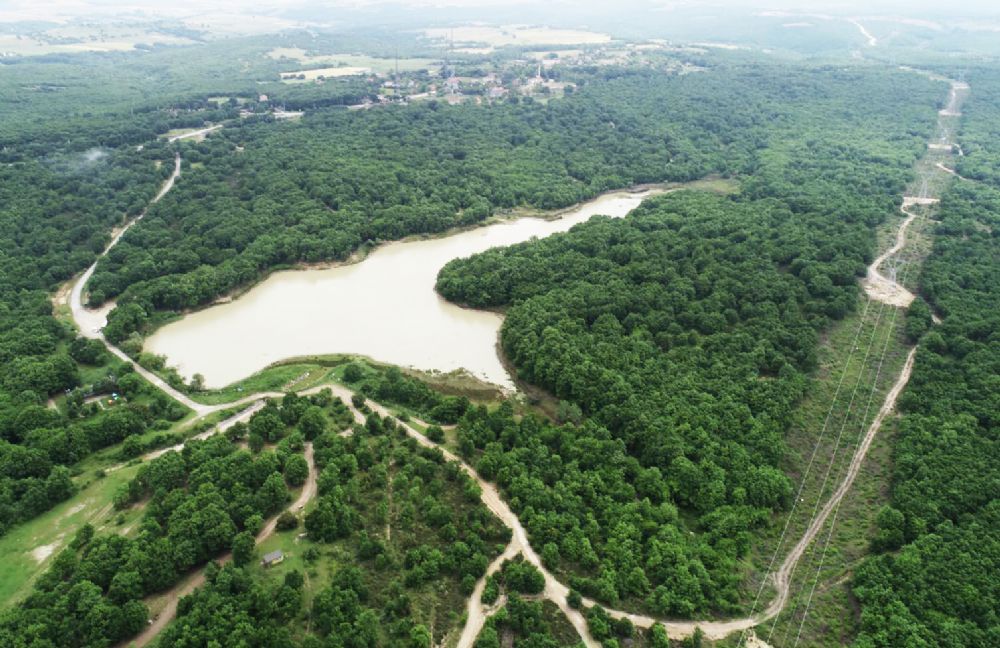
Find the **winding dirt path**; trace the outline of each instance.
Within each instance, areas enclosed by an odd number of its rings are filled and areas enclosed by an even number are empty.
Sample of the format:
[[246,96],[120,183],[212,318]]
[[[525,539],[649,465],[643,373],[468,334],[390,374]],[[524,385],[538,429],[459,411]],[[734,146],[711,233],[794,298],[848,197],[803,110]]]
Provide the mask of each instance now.
[[[503,499],[495,485],[479,476],[477,472],[462,459],[448,450],[431,441],[408,424],[400,422],[407,435],[425,447],[440,449],[446,460],[454,462],[477,483],[481,490],[481,499],[485,506],[499,518],[512,531],[512,538],[504,552],[488,567],[487,574],[493,574],[506,558],[511,558],[520,553],[541,571],[545,578],[544,596],[556,604],[576,629],[587,648],[600,648],[600,644],[591,637],[584,618],[580,612],[569,607],[566,600],[569,590],[552,575],[542,564],[540,559],[531,546],[526,532],[518,518]],[[458,648],[471,648],[488,616],[481,603],[480,599],[485,582],[485,575],[477,583],[467,605],[467,620],[458,644]],[[339,385],[333,385],[334,394],[349,402],[353,392]],[[368,400],[369,407],[381,416],[394,416],[386,407]]]
[[907,243],[906,234],[907,229],[918,215],[908,209],[915,205],[930,205],[940,202],[935,198],[904,197],[900,210],[906,217],[897,231],[895,243],[872,262],[868,267],[866,277],[863,283],[864,290],[873,299],[897,307],[908,307],[916,297],[892,278],[887,277],[881,273],[880,268],[885,262],[903,249]]
[[973,182],[973,180],[960,174],[954,169],[944,165],[943,163],[938,162],[935,166],[940,170],[949,174],[961,180]]
[[[156,638],[159,634],[175,617],[179,600],[188,595],[206,582],[205,568],[201,568],[197,573],[192,575],[161,596],[166,596],[166,604],[148,626],[137,636],[118,645],[122,648],[129,646],[144,647]],[[303,448],[309,469],[307,478],[298,497],[284,510],[296,511],[303,507],[317,494],[317,476],[314,460],[312,443],[308,441]],[[275,532],[279,514],[271,517],[255,538],[256,545],[262,543]],[[232,559],[231,551],[215,560],[221,567]]]
[[[806,550],[850,489],[883,422],[895,408],[896,401],[910,378],[916,352],[916,346],[909,351],[904,366],[855,452],[842,481],[811,522],[806,531],[769,579],[773,582],[777,595],[763,611],[748,617],[725,620],[673,621],[606,608],[612,618],[627,618],[641,629],[663,624],[672,640],[688,637],[699,627],[709,639],[721,639],[735,632],[751,632],[754,627],[777,616],[784,608],[789,598],[791,575]],[[520,521],[501,496],[496,486],[480,477],[470,465],[446,449],[432,442],[411,426],[400,422],[406,434],[423,446],[440,449],[446,459],[455,463],[480,486],[482,502],[513,532],[505,551],[488,566],[487,574],[495,573],[504,560],[520,554],[541,571],[545,580],[544,596],[555,603],[575,628],[587,648],[601,648],[591,635],[581,612],[569,607],[567,600],[569,589],[547,570],[534,550]],[[878,267],[906,246],[906,229],[918,215],[908,209],[912,206],[937,202],[931,198],[905,197],[901,209],[907,218],[900,224],[895,243],[869,265],[863,288],[874,299],[900,308],[913,301],[913,295],[892,278],[884,276]],[[139,373],[202,417],[217,410],[252,403],[249,407],[198,437],[204,438],[251,416],[267,397],[281,397],[280,393],[253,394],[233,403],[211,406],[196,403],[149,372],[133,363]],[[178,600],[204,583],[204,569],[168,592],[167,606],[144,632],[128,643],[141,647],[147,645],[175,615]],[[467,620],[458,642],[458,648],[471,648],[488,618],[498,607],[487,609],[480,603],[486,576],[477,583],[467,603]],[[126,355],[103,339],[99,326],[84,327],[100,315],[96,312],[83,309],[81,297],[83,288],[93,272],[96,262],[74,285],[70,300],[74,317],[84,334],[104,342],[112,352],[130,363]],[[316,493],[316,477],[311,444],[306,444],[306,455],[309,466],[309,477],[300,495],[290,507],[294,510],[305,505]],[[357,422],[364,422],[364,417],[351,403],[354,392],[339,384],[323,384],[302,392],[307,395],[328,388],[348,404]],[[175,160],[175,171],[154,200],[158,200],[169,191],[180,172],[180,155]],[[957,114],[957,82],[953,82],[949,105],[941,115]],[[258,543],[274,533],[276,517],[271,519],[258,536]],[[388,408],[368,400],[369,407],[381,416],[393,416]],[[117,243],[124,231],[143,216],[144,212],[116,234],[108,249]],[[595,605],[594,601],[584,598],[585,606]],[[223,563],[231,559],[228,554],[219,561]]]
[[873,47],[877,46],[878,42],[877,38],[861,23],[856,19],[850,19],[847,21],[855,26],[866,40],[866,45],[869,47]]
[[[636,627],[649,628],[657,624],[663,625],[672,639],[688,638],[699,627],[709,639],[721,639],[735,632],[746,631],[776,616],[784,609],[789,597],[790,576],[808,546],[812,543],[832,512],[851,488],[870,447],[883,421],[893,410],[898,396],[909,380],[916,351],[915,347],[910,351],[903,369],[868,429],[863,441],[856,450],[843,480],[814,519],[805,533],[772,576],[777,594],[765,610],[751,617],[728,620],[669,621],[649,616],[605,608],[612,618],[628,618]],[[404,431],[423,446],[439,448],[447,460],[456,462],[481,488],[483,502],[512,532],[512,538],[504,552],[489,565],[486,576],[495,573],[505,560],[520,554],[543,573],[545,581],[544,596],[556,604],[574,627],[587,648],[600,648],[600,644],[591,636],[582,613],[567,604],[569,589],[545,568],[528,540],[527,534],[519,519],[504,501],[495,485],[485,480],[461,458],[432,442],[410,426],[402,423]],[[485,583],[485,576],[477,582],[466,606],[467,621],[458,642],[458,648],[472,648],[488,617],[497,610],[498,606],[487,608],[480,602]],[[331,385],[334,394],[349,402],[353,392],[339,385]],[[390,411],[378,404],[368,400],[369,407],[381,416],[392,416]],[[589,607],[597,603],[584,597],[584,605]]]
[[[101,341],[112,354],[131,365],[138,374],[174,399],[195,412],[200,417],[233,405],[209,406],[198,403],[172,387],[155,374],[140,366],[116,346],[107,341],[101,331],[106,326],[108,313],[114,308],[115,302],[110,300],[97,309],[90,309],[83,305],[83,296],[86,285],[91,278],[99,262],[122,238],[127,231],[145,216],[148,208],[117,230],[109,244],[98,258],[73,284],[68,296],[68,304],[73,318],[82,336]],[[150,207],[160,201],[174,186],[181,173],[181,157],[177,152],[173,172],[150,203]]]
[[[195,421],[215,412],[249,403],[255,403],[269,397],[281,397],[284,393],[270,392],[250,395],[234,402],[212,405],[200,403],[174,388],[156,374],[144,368],[104,337],[102,330],[107,323],[107,315],[115,306],[115,301],[109,301],[96,309],[87,308],[83,302],[84,291],[99,262],[122,238],[127,231],[144,217],[150,207],[160,201],[174,186],[181,173],[182,158],[177,152],[173,171],[144,211],[115,231],[111,241],[95,262],[66,289],[58,291],[56,300],[69,306],[72,317],[82,336],[102,342],[111,354],[131,365],[138,374],[172,398],[196,413]],[[178,139],[195,135],[191,133],[175,138]],[[212,131],[223,126],[219,125],[205,130]],[[212,433],[202,434],[195,438],[204,438]]]

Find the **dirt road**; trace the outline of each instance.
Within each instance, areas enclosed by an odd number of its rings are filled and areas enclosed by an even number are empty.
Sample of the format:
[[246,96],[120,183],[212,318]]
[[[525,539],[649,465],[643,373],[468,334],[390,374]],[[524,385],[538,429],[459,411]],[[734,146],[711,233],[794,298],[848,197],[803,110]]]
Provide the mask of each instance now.
[[[165,594],[166,602],[163,608],[139,636],[119,644],[119,648],[130,646],[141,648],[153,641],[159,634],[175,617],[179,600],[204,584],[206,580],[204,567],[181,582]],[[317,478],[312,443],[305,443],[304,453],[309,468],[307,479],[298,497],[286,510],[297,511],[306,505],[317,493]],[[256,543],[259,544],[275,533],[278,516],[272,516],[256,537]],[[219,565],[224,565],[232,559],[231,553],[227,553],[216,560]]]
[[874,36],[865,26],[855,19],[850,19],[849,22],[855,26],[866,40],[866,45],[869,47],[873,47],[877,46],[878,42]]
[[[193,436],[183,443],[177,444],[173,446],[152,451],[142,456],[144,462],[152,461],[162,455],[172,451],[180,452],[188,441],[193,440],[204,440],[218,433],[224,432],[236,424],[249,421],[252,415],[264,407],[264,399],[255,401],[252,405],[222,421],[208,430]],[[116,470],[119,466],[114,467]]]
[[929,198],[905,197],[900,210],[906,217],[898,229],[895,243],[878,257],[868,266],[866,279],[863,284],[865,292],[873,299],[897,307],[908,307],[914,299],[914,295],[894,280],[882,274],[879,268],[889,259],[902,250],[906,244],[906,230],[918,215],[908,209],[915,205],[928,205],[937,203],[939,199]]
[[960,174],[954,169],[950,168],[946,166],[942,163],[938,162],[935,166],[940,170],[949,174],[959,179],[966,181],[973,181],[968,178]]
[[[148,208],[116,231],[111,241],[95,262],[74,282],[70,290],[62,290],[58,293],[69,307],[73,318],[82,336],[101,341],[112,354],[131,365],[139,375],[181,404],[195,412],[198,419],[218,411],[261,400],[267,397],[281,397],[282,393],[254,394],[235,402],[213,405],[198,403],[185,394],[174,388],[158,376],[135,362],[119,348],[108,341],[103,335],[102,330],[107,323],[107,316],[116,304],[110,300],[97,309],[87,308],[83,303],[83,293],[99,262],[121,239],[126,232],[146,215]],[[182,161],[179,152],[175,157],[174,171],[151,201],[150,206],[162,199],[173,187],[176,181],[180,177]],[[218,126],[208,130],[222,127]]]
[[[582,614],[567,605],[568,588],[554,578],[544,567],[528,541],[527,534],[520,521],[501,496],[495,485],[481,478],[475,470],[459,457],[431,441],[409,425],[401,423],[407,434],[425,447],[440,449],[447,460],[456,462],[479,486],[482,493],[481,498],[485,506],[499,518],[512,531],[512,538],[503,554],[490,565],[488,573],[496,572],[505,557],[512,557],[520,553],[541,571],[545,578],[545,596],[559,607],[579,633],[587,648],[600,648],[600,644],[591,637]],[[457,648],[471,648],[487,617],[480,600],[485,581],[481,578],[467,604],[467,621]],[[337,384],[334,388],[334,394],[349,402],[353,392]],[[369,407],[381,416],[393,416],[388,409],[377,403],[368,400]]]
[[[915,351],[911,351],[905,367],[883,403],[879,413],[870,426],[863,442],[856,451],[844,479],[814,519],[806,532],[773,575],[777,595],[763,612],[751,617],[728,620],[667,621],[649,616],[605,608],[613,618],[628,618],[637,627],[648,628],[656,624],[663,625],[672,639],[688,637],[699,627],[709,639],[721,639],[733,633],[748,630],[780,613],[788,601],[790,575],[804,552],[826,522],[830,514],[850,489],[871,444],[883,420],[894,408],[896,399],[909,379]],[[512,538],[502,555],[489,566],[487,574],[495,573],[505,559],[521,554],[541,571],[545,580],[544,595],[558,606],[575,628],[588,648],[599,648],[601,644],[591,637],[582,613],[569,607],[566,599],[570,589],[558,580],[543,566],[539,557],[532,548],[522,524],[500,495],[495,485],[483,479],[459,457],[442,448],[445,458],[459,464],[465,472],[473,478],[482,490],[482,502],[512,531]],[[467,603],[467,621],[458,642],[458,648],[471,648],[490,614],[480,601],[486,577],[478,581]],[[425,447],[439,447],[408,425],[402,424],[407,434]],[[369,401],[369,406],[381,416],[392,415],[385,407]],[[336,385],[333,392],[347,401],[353,392]],[[585,606],[595,605],[594,601],[584,597]]]
[[186,133],[181,134],[169,137],[167,141],[171,143],[185,139],[194,138],[198,141],[202,140],[210,133],[216,130],[223,128],[223,124],[218,124],[213,126]]
[[[97,309],[89,309],[83,305],[83,294],[87,283],[92,276],[98,263],[121,239],[126,232],[146,215],[148,208],[115,232],[111,241],[99,257],[75,282],[69,292],[68,301],[72,316],[82,336],[103,342],[109,351],[117,357],[133,366],[137,373],[176,400],[195,412],[200,417],[232,405],[208,406],[196,402],[172,387],[158,376],[137,364],[122,351],[104,338],[102,330],[107,323],[108,314],[116,304],[110,300]],[[162,199],[173,187],[181,172],[181,157],[176,153],[174,171],[151,201],[150,206]]]

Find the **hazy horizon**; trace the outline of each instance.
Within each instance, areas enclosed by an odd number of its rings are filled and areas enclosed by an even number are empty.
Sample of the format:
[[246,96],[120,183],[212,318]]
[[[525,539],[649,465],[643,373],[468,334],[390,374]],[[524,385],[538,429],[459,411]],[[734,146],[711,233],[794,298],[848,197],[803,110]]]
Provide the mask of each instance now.
[[394,9],[428,9],[480,10],[485,14],[505,11],[516,4],[527,22],[536,14],[549,14],[560,11],[571,11],[575,14],[620,14],[624,11],[678,12],[721,9],[762,12],[781,11],[797,14],[829,14],[839,16],[892,16],[902,18],[935,17],[939,19],[959,20],[963,18],[1000,16],[1000,4],[986,0],[968,0],[959,4],[952,3],[946,6],[930,0],[870,0],[819,0],[815,2],[797,2],[793,0],[627,0],[615,4],[613,8],[602,2],[575,2],[568,0],[557,0],[540,5],[529,0],[293,0],[234,0],[178,0],[167,5],[149,0],[60,0],[52,1],[12,0],[0,8],[0,22],[23,20],[53,20],[141,16],[175,18],[212,13],[234,13],[278,17],[299,15],[306,12],[315,14],[329,12],[331,18],[343,12],[391,13]]

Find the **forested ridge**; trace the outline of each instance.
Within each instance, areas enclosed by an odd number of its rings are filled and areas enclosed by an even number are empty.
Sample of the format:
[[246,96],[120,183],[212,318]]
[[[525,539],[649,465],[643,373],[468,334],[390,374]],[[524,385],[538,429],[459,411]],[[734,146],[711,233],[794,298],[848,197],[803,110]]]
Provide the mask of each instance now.
[[504,307],[501,347],[522,378],[581,408],[586,421],[578,428],[558,428],[529,419],[484,425],[466,416],[458,438],[483,475],[502,485],[537,547],[544,547],[554,567],[569,572],[571,586],[606,603],[637,605],[663,616],[685,616],[713,611],[734,613],[740,606],[739,587],[752,530],[789,503],[793,487],[777,468],[791,409],[802,394],[811,371],[818,332],[855,306],[858,278],[872,254],[873,228],[895,209],[932,122],[937,89],[929,84],[922,109],[888,92],[885,79],[860,76],[835,93],[836,79],[826,79],[815,104],[763,141],[741,194],[729,198],[685,192],[653,199],[622,220],[595,218],[563,234],[451,262],[439,274],[438,289],[447,299],[479,307]]
[[892,646],[1000,646],[1000,381],[1000,245],[996,236],[1000,225],[1000,139],[996,131],[1000,78],[992,71],[978,70],[970,76],[973,92],[965,107],[960,141],[967,154],[959,159],[958,172],[977,181],[954,180],[939,206],[932,250],[921,272],[920,293],[944,321],[922,336],[910,384],[900,400],[901,419],[894,449],[891,501],[878,515],[878,533],[871,546],[876,554],[856,571],[852,587],[861,604],[861,632],[855,645],[865,648]]

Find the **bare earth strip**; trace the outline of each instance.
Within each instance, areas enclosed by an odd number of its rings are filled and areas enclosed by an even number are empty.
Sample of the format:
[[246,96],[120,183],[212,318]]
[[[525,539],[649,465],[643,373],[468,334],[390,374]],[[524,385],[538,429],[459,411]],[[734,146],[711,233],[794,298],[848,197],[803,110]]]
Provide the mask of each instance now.
[[908,210],[912,205],[929,205],[938,203],[939,199],[931,198],[905,197],[900,211],[907,217],[901,224],[898,230],[895,244],[874,260],[868,268],[864,286],[866,293],[875,300],[897,307],[908,307],[914,299],[914,295],[894,280],[883,275],[879,269],[885,262],[903,249],[906,244],[906,230],[918,214]]

